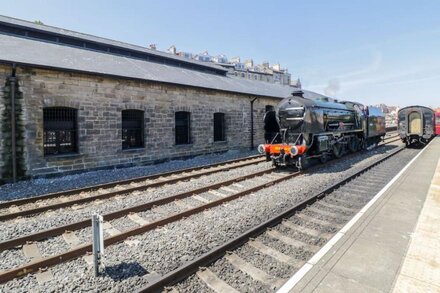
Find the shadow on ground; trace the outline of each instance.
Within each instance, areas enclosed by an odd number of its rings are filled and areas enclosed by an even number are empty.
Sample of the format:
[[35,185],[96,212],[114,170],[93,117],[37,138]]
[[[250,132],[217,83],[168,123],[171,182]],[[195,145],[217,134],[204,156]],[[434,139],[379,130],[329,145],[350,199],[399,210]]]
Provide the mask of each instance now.
[[115,281],[119,281],[137,276],[140,277],[145,275],[149,272],[137,262],[132,262],[128,263],[124,262],[117,265],[106,267],[103,272],[103,273],[111,278]]

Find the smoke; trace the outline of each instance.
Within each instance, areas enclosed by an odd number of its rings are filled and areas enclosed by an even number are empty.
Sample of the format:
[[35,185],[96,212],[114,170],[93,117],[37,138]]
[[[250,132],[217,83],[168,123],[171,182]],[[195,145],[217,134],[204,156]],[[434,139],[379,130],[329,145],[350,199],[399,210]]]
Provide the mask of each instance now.
[[340,88],[340,84],[339,79],[330,79],[327,86],[324,90],[324,93],[329,96],[334,96],[339,92]]

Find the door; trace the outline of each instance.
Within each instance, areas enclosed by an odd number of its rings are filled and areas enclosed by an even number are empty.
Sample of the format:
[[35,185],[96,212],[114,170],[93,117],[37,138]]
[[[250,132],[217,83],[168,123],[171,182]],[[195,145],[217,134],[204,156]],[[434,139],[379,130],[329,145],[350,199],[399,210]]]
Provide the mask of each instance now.
[[410,113],[408,117],[408,133],[411,134],[422,134],[422,122],[421,113],[417,111],[414,111]]

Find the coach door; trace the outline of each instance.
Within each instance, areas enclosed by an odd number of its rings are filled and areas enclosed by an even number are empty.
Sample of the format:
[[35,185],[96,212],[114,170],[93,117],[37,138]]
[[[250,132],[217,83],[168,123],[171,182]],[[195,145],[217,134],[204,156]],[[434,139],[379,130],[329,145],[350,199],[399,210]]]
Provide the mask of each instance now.
[[421,113],[417,111],[412,111],[408,116],[408,133],[411,134],[421,134],[422,132],[422,122]]

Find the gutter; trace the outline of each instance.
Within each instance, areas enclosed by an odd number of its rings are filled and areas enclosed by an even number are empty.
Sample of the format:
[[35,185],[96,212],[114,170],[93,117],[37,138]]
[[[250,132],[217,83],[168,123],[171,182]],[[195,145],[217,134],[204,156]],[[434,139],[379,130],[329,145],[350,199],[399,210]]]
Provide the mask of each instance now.
[[254,109],[254,102],[259,98],[257,97],[256,97],[250,101],[251,119],[251,141],[250,150],[253,150],[254,148],[254,113],[253,115]]
[[10,84],[10,88],[11,108],[11,130],[12,160],[12,164],[13,182],[15,183],[17,180],[17,169],[16,146],[16,128],[15,105],[15,94],[16,80],[17,82],[16,75],[16,65],[14,62],[12,65],[12,70],[11,75],[8,80]]

